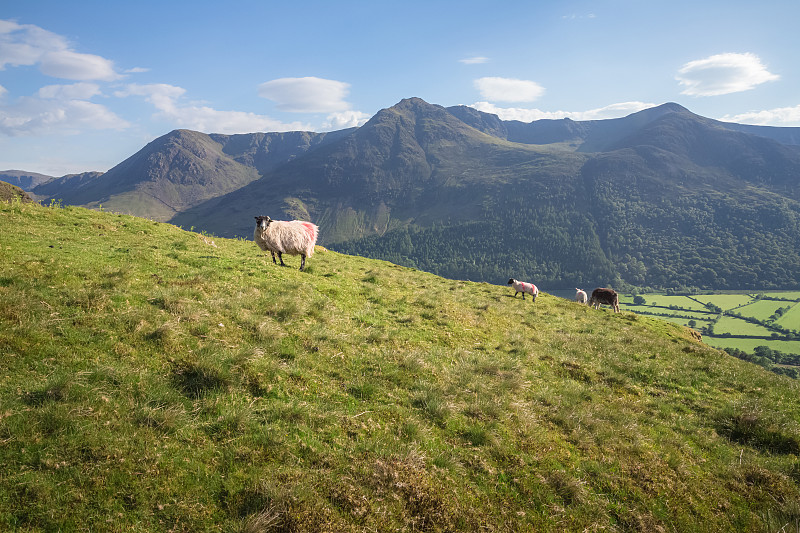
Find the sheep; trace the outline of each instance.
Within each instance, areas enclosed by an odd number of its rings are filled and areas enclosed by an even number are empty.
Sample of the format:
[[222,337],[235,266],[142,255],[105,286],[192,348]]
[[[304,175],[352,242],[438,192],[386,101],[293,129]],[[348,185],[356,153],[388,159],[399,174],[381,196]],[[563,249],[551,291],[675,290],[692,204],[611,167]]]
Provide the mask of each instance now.
[[521,292],[523,300],[525,299],[525,293],[531,294],[533,301],[535,302],[539,292],[537,287],[534,284],[522,282],[511,278],[508,282],[509,286],[511,284],[515,291],[514,297]]
[[310,222],[296,220],[290,221],[276,221],[267,216],[256,216],[256,227],[254,231],[254,241],[264,251],[271,251],[273,262],[277,264],[275,257],[276,252],[282,266],[286,266],[283,261],[282,254],[301,255],[301,262],[300,271],[304,270],[306,257],[312,257],[318,234],[318,226]]
[[619,305],[619,298],[617,293],[613,289],[605,288],[597,288],[592,293],[589,303],[591,305],[597,309],[599,309],[601,304],[611,305],[615,312],[620,312]]
[[575,291],[576,289],[575,301],[582,304],[586,304],[587,302],[587,293],[584,291],[580,289],[576,288]]

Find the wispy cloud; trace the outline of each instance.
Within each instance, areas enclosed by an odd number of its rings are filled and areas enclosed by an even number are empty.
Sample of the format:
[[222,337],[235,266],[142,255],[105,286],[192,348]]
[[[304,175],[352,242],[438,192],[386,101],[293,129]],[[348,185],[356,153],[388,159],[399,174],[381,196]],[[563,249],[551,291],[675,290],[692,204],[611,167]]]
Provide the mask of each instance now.
[[622,117],[654,106],[657,104],[639,102],[626,102],[614,104],[600,108],[584,111],[542,111],[538,109],[522,108],[502,108],[488,102],[478,102],[469,106],[481,111],[497,115],[501,120],[517,120],[523,122],[545,119],[559,119],[568,118],[578,121],[597,120]]
[[112,82],[124,77],[115,70],[113,62],[101,56],[77,52],[65,38],[34,25],[22,25],[10,20],[0,20],[0,71],[11,68],[37,66],[41,73],[56,78],[76,81],[80,83],[46,85],[34,94],[21,97],[0,106],[0,136],[21,136],[71,134],[92,130],[126,129],[130,124],[106,106],[90,101],[93,97],[101,95],[101,87],[95,82]]
[[464,58],[459,60],[460,63],[469,65],[474,64],[483,64],[489,62],[489,58],[482,56],[474,56],[476,57]]
[[210,107],[180,102],[187,90],[180,87],[164,84],[130,84],[114,93],[118,97],[141,96],[158,110],[157,116],[172,123],[177,127],[212,133],[234,134],[239,133],[250,133],[256,131],[279,131],[310,130],[310,126],[299,122],[285,123],[267,116],[248,112],[216,110]]
[[75,134],[87,130],[126,129],[129,123],[104,106],[81,98],[95,91],[91,84],[77,86],[50,86],[42,88],[36,96],[22,97],[12,104],[0,106],[0,135],[13,137],[22,136],[62,134]]
[[303,77],[301,78],[282,78],[269,81],[261,84],[258,89],[258,95],[262,97],[276,102],[276,107],[281,111],[305,113],[330,113],[348,111],[352,106],[345,100],[349,93],[349,84],[344,82],[314,77]]
[[593,13],[582,14],[572,13],[571,14],[563,15],[561,19],[569,20],[592,19],[596,18],[596,15]]
[[101,93],[99,85],[92,83],[81,82],[69,85],[51,85],[40,88],[37,94],[39,98],[49,99],[72,100],[89,100],[93,97]]
[[484,98],[490,101],[515,102],[529,102],[534,101],[541,97],[545,92],[545,88],[533,81],[515,79],[498,77],[483,77],[474,81],[474,86]]
[[123,77],[115,71],[113,62],[101,56],[77,52],[73,49],[65,38],[34,25],[21,25],[9,20],[0,20],[0,70],[10,67],[38,65],[40,71],[46,75],[63,79],[88,81],[90,80],[113,81]]
[[721,118],[722,121],[758,125],[783,126],[796,126],[800,125],[800,105],[792,107],[785,107],[759,111],[754,111],[733,115],[727,115]]
[[259,85],[258,92],[259,96],[275,102],[278,109],[285,112],[304,113],[327,113],[326,121],[321,125],[321,130],[334,130],[360,126],[368,120],[370,116],[360,111],[352,110],[351,105],[346,99],[349,94],[350,84],[341,81],[312,77],[303,77],[299,78],[282,78],[269,81]]
[[359,111],[347,111],[343,112],[333,113],[327,116],[326,120],[323,124],[321,128],[322,131],[332,131],[361,126],[371,118],[369,114]]
[[746,91],[766,82],[777,80],[781,77],[769,72],[758,56],[751,53],[724,53],[711,56],[707,58],[688,62],[679,70],[676,78],[680,85],[686,87],[681,93],[692,96],[715,96]]

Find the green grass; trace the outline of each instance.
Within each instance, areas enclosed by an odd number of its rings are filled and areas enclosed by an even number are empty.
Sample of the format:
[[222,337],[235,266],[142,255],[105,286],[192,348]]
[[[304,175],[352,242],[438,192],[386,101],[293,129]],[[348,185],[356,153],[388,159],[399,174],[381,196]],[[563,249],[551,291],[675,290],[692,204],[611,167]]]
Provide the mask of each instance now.
[[737,348],[751,354],[754,353],[755,348],[759,346],[767,346],[771,349],[779,351],[788,354],[796,354],[800,353],[800,341],[787,341],[758,338],[737,338],[711,337],[705,336],[704,341],[715,347],[720,349],[731,348]]
[[728,333],[740,335],[757,336],[769,337],[773,332],[764,326],[743,321],[734,317],[726,316],[722,316],[717,322],[714,327],[714,331],[716,335]]
[[84,209],[0,204],[0,527],[14,531],[778,531],[797,531],[800,498],[798,382],[775,375],[692,340],[685,328],[633,313],[595,310],[544,293],[533,303],[512,297],[509,287],[449,280],[396,265],[319,250],[301,273],[297,256],[281,269],[249,241],[211,238],[139,218]]
[[787,302],[781,302],[781,307],[786,307],[791,305],[791,308],[780,317],[776,322],[783,327],[800,330],[800,304],[796,303],[792,304]]
[[[750,316],[762,321],[769,319],[775,312],[779,308],[783,308],[797,305],[793,302],[771,300],[758,300],[737,309],[736,311],[744,316]],[[789,324],[795,325],[795,321],[788,317],[787,318],[787,328]]]
[[749,294],[710,294],[708,295],[699,295],[692,297],[704,303],[710,303],[719,307],[722,309],[732,309],[749,303],[752,299]]
[[[676,306],[681,309],[688,310],[705,311],[706,309],[703,304],[685,296],[680,296],[648,294],[649,295],[645,295],[646,305],[654,305],[662,307]],[[620,299],[620,303],[632,303],[633,298],[631,295]]]

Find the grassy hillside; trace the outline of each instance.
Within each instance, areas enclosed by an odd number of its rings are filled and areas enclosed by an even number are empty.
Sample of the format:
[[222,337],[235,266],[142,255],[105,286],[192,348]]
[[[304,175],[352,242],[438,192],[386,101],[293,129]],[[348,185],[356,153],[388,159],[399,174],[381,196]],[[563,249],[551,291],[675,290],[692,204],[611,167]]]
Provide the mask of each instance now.
[[454,281],[386,263],[319,250],[299,273],[299,258],[287,259],[292,268],[277,267],[250,241],[211,238],[140,218],[73,208],[45,207],[17,202],[0,204],[0,504],[0,529],[26,531],[710,531],[797,531],[800,518],[800,385],[692,340],[683,327],[636,314],[594,310],[544,293],[535,303],[512,297],[509,287]]
[[17,200],[24,202],[31,202],[32,200],[26,191],[15,185],[0,180],[0,201],[7,202]]

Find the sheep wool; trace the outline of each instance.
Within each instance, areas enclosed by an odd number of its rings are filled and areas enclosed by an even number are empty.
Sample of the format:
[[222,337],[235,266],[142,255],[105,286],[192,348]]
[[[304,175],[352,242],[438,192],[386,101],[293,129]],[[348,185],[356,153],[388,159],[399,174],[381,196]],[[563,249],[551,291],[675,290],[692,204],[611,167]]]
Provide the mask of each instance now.
[[281,254],[302,255],[300,271],[304,269],[306,257],[312,257],[318,234],[318,226],[310,222],[297,220],[289,221],[279,221],[273,220],[267,216],[256,216],[256,227],[254,231],[254,240],[261,249],[272,253],[273,262],[276,263],[275,258],[276,252],[282,266],[285,266]]
[[586,304],[587,302],[588,297],[586,292],[578,288],[575,288],[576,292],[575,301],[582,304]]
[[523,300],[525,299],[525,292],[531,295],[534,303],[538,294],[538,288],[533,284],[519,281],[515,279],[511,278],[508,282],[509,286],[511,284],[515,291],[514,297],[521,292]]

